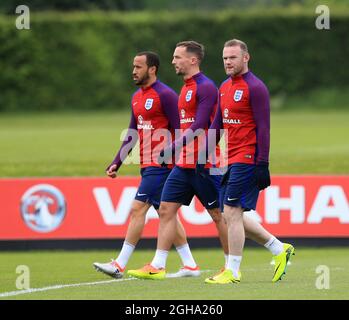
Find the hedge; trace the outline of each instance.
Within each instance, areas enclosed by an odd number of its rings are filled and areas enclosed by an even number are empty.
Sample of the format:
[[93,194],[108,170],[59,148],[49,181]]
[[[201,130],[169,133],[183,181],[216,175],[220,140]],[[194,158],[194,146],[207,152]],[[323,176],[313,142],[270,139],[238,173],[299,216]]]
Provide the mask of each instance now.
[[349,88],[349,43],[346,38],[349,27],[349,14],[337,14],[331,16],[331,30],[317,30],[315,26],[316,14],[287,14],[279,12],[240,14],[236,12],[224,12],[208,14],[196,14],[185,12],[164,12],[154,14],[150,12],[124,14],[95,12],[66,14],[49,12],[31,15],[30,30],[16,30],[15,25],[15,16],[0,16],[0,111],[32,110],[95,109],[111,109],[124,108],[129,105],[130,96],[135,89],[131,75],[133,57],[137,51],[152,50],[158,52],[161,58],[160,79],[178,91],[183,81],[176,76],[171,63],[173,51],[176,43],[183,40],[193,39],[203,43],[206,48],[206,57],[202,65],[202,70],[218,84],[225,78],[221,57],[222,47],[225,41],[232,38],[238,38],[247,42],[252,58],[250,66],[254,73],[263,79],[273,95],[279,94],[296,95],[320,88]]

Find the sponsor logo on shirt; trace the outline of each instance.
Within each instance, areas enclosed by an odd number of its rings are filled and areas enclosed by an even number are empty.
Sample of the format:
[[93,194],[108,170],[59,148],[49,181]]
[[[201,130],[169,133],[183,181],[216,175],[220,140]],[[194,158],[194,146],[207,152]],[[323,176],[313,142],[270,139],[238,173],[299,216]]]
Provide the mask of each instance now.
[[192,118],[188,118],[182,119],[180,121],[181,124],[189,123],[193,123],[195,120],[193,117]]
[[193,91],[192,90],[188,90],[185,98],[186,102],[189,102],[191,100]]
[[223,123],[226,124],[241,124],[241,123],[240,119],[223,119]]
[[154,128],[151,123],[151,122],[146,121],[144,124],[143,118],[140,114],[138,117],[138,122],[137,129],[142,130],[140,129],[150,130],[154,129]]
[[224,117],[223,122],[225,124],[241,124],[241,123],[240,119],[227,119],[229,115],[229,111],[226,107],[223,112]]
[[181,124],[188,123],[193,123],[195,121],[194,117],[190,118],[185,118],[186,113],[185,109],[181,109],[180,113],[182,118],[181,120],[180,118],[180,122]]
[[239,102],[242,98],[243,94],[243,90],[236,90],[234,94],[234,100],[235,102]]
[[152,108],[154,99],[149,99],[151,98],[147,99],[144,106],[146,110],[150,110]]

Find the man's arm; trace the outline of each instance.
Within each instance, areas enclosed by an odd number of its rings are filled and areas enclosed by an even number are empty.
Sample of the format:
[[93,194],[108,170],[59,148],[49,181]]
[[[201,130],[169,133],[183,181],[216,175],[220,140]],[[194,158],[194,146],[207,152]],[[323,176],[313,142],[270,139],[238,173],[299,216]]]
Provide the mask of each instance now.
[[[106,171],[107,175],[113,178],[115,178],[117,172],[128,154],[132,151],[133,147],[135,146],[138,139],[138,134],[135,138],[134,132],[136,132],[137,128],[136,120],[134,116],[133,111],[131,111],[131,116],[129,125],[128,130],[126,135],[127,139],[123,142],[117,154],[111,164],[107,167]],[[126,147],[130,148],[127,152],[126,156],[124,150],[122,149]]]
[[178,149],[190,142],[188,137],[192,137],[193,132],[199,129],[205,129],[210,123],[210,117],[217,102],[218,92],[216,87],[207,81],[206,83],[199,85],[197,91],[197,95],[198,99],[197,104],[196,115],[195,120],[192,124],[184,133],[184,134],[173,143],[173,150]]
[[[223,123],[221,110],[220,105],[220,103],[218,103],[218,107],[216,111],[214,119],[209,129],[210,131],[208,132],[213,132],[213,134],[209,134],[208,138],[210,143],[206,145],[208,145],[212,144],[212,145],[216,146],[219,142],[221,138],[221,129],[223,129]],[[211,143],[211,139],[215,139],[212,141]],[[208,150],[212,152],[212,151],[214,150]]]
[[223,129],[222,113],[221,112],[220,104],[218,102],[218,107],[216,111],[214,119],[210,127],[209,126],[208,134],[206,138],[206,147],[205,149],[200,151],[197,164],[196,165],[196,173],[202,175],[200,176],[205,176],[205,173],[206,174],[204,170],[207,160],[211,154],[215,151],[216,147],[220,140],[222,135],[221,134],[221,129]]
[[254,87],[250,88],[250,102],[253,114],[254,119],[256,124],[257,144],[257,148],[258,152],[256,162],[256,170],[257,184],[260,190],[263,190],[271,184],[269,168],[269,161],[270,139],[270,109],[269,94],[267,89],[265,85],[261,83]]
[[170,127],[175,130],[180,128],[180,123],[178,109],[178,97],[176,93],[169,90],[161,94],[160,95],[161,104],[163,111],[167,118],[170,124]]
[[262,84],[258,84],[257,86],[250,88],[250,102],[253,114],[254,119],[256,124],[257,140],[258,151],[257,160],[257,164],[262,163],[269,163],[270,135],[270,109],[269,94],[267,88]]

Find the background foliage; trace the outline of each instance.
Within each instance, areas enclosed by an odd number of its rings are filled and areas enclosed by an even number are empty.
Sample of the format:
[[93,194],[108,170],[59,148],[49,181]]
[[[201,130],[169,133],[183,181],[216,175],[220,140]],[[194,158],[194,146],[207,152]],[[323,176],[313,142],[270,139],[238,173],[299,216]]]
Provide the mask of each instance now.
[[127,13],[109,12],[62,13],[50,12],[31,14],[30,30],[16,30],[15,25],[15,16],[0,16],[0,111],[29,110],[50,110],[73,109],[87,110],[124,108],[129,105],[130,96],[134,90],[131,77],[132,61],[136,51],[153,50],[160,54],[162,62],[160,73],[161,80],[178,90],[183,82],[175,75],[171,62],[173,50],[177,42],[187,39],[194,39],[206,45],[206,57],[202,67],[203,71],[219,85],[225,76],[222,66],[221,53],[223,43],[228,39],[237,38],[244,40],[248,43],[252,58],[250,66],[254,73],[264,80],[277,104],[288,98],[335,88],[336,92],[348,92],[349,42],[345,41],[349,27],[349,13],[331,14],[331,30],[318,30],[315,26],[316,15],[312,13],[290,13],[278,10],[239,14],[233,11],[210,13],[197,13],[185,11],[171,12],[158,12],[155,20],[152,12]]

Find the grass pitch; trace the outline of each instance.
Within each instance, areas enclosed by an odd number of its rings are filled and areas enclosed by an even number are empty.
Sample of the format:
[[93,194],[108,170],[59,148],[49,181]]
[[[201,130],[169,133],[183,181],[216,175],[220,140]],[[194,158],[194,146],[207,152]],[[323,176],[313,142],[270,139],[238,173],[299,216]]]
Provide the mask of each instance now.
[[[113,159],[120,145],[120,133],[129,126],[129,111],[118,112],[84,113],[2,114],[0,118],[0,177],[71,176],[105,176],[104,170]],[[302,111],[297,110],[290,112],[273,112],[271,122],[271,136],[270,165],[272,174],[349,174],[349,111],[324,112]],[[139,165],[122,165],[118,175],[139,175]]]
[[[0,299],[101,299],[146,300],[165,300],[188,299],[193,300],[278,299],[349,299],[348,286],[349,282],[348,265],[349,248],[296,248],[296,256],[292,256],[292,264],[288,267],[286,276],[282,280],[275,284],[271,282],[273,268],[270,264],[271,255],[265,248],[246,248],[241,268],[243,278],[241,284],[217,285],[211,285],[203,283],[205,278],[217,272],[223,265],[223,254],[219,249],[193,250],[193,254],[203,271],[202,276],[195,278],[166,279],[158,281],[154,280],[140,280],[126,277],[121,280],[113,281],[103,274],[95,271],[92,266],[94,261],[105,262],[110,258],[115,256],[116,251],[80,251],[76,252],[56,251],[43,251],[0,253],[0,272],[1,276],[0,287]],[[8,296],[3,294],[16,291],[16,278],[22,275],[16,273],[16,268],[20,265],[27,265],[30,271],[30,288],[47,288],[42,291]],[[154,250],[136,250],[127,267],[131,269],[140,267],[153,258]],[[179,257],[172,250],[169,256],[167,268],[168,272],[176,272],[180,264]],[[324,266],[328,269],[328,279],[323,272]],[[327,280],[329,285],[327,290],[325,285]]]
[[[93,269],[91,264],[96,261],[105,262],[114,257],[116,252],[108,251],[90,251],[72,252],[58,251],[0,252],[0,299],[123,299],[142,300],[211,299],[218,300],[249,299],[348,299],[349,276],[347,271],[349,266],[349,248],[296,248],[296,254],[284,280],[275,284],[271,283],[272,273],[271,256],[264,248],[256,249],[246,248],[241,268],[244,280],[238,285],[229,285],[217,286],[204,284],[204,279],[218,271],[223,265],[223,255],[221,250],[193,250],[193,253],[203,272],[200,278],[168,279],[161,281],[143,281],[126,278],[120,281],[114,281]],[[104,170],[113,158],[120,145],[120,134],[129,124],[129,112],[35,114],[2,114],[0,118],[0,177],[85,176],[104,176]],[[317,113],[297,110],[298,111],[272,113],[270,164],[272,174],[349,174],[349,111],[342,111]],[[15,269],[21,265],[28,266],[30,273],[30,288],[35,289],[31,292],[23,291],[19,295],[15,295],[20,289],[16,288],[16,282],[21,275]],[[127,268],[137,268],[152,260],[154,251],[146,251],[136,250]],[[180,263],[176,253],[172,252],[169,257],[167,267],[169,272],[177,271]],[[123,165],[119,175],[138,175],[139,169],[138,165]],[[325,284],[325,275],[322,270],[329,270],[329,289],[321,289]]]

